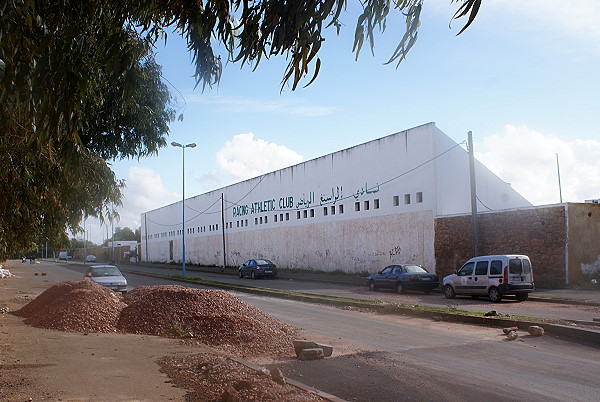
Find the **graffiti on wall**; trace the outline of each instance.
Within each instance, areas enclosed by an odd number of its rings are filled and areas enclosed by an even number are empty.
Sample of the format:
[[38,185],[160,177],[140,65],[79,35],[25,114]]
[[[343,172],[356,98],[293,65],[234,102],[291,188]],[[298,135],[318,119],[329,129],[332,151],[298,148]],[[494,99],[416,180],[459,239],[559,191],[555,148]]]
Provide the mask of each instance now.
[[391,258],[395,256],[400,255],[402,250],[400,246],[396,246],[390,250],[389,253],[390,258]]

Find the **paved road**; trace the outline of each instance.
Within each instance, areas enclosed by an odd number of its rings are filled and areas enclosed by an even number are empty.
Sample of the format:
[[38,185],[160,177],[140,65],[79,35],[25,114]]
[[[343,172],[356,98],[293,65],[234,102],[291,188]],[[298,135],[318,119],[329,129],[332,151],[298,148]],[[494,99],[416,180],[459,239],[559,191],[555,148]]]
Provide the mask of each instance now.
[[[450,300],[438,293],[427,295],[418,292],[401,295],[391,291],[383,290],[375,292],[369,291],[365,283],[364,287],[324,282],[317,282],[290,280],[250,279],[241,279],[236,276],[217,273],[211,273],[188,270],[188,276],[198,277],[204,280],[240,285],[254,286],[334,296],[388,301],[444,307],[451,306],[474,312],[487,312],[493,310],[503,314],[566,320],[591,321],[596,317],[600,317],[600,306],[582,306],[569,304],[536,302],[518,302],[513,299],[505,299],[499,303],[493,303],[483,297],[475,301],[469,297],[460,297]],[[142,267],[135,265],[126,265],[121,268],[128,270],[134,270],[165,275],[180,275],[181,271],[176,268]]]
[[[600,389],[597,374],[600,370],[599,350],[547,337],[533,338],[522,333],[518,341],[508,342],[498,329],[360,312],[286,300],[236,293],[237,296],[284,321],[303,329],[306,337],[331,344],[335,347],[335,356],[321,361],[303,362],[290,359],[274,363],[287,376],[348,400],[365,401],[389,401],[401,399],[422,400],[478,400],[491,399],[500,401],[519,400],[538,401],[561,400],[583,401],[596,400]],[[127,274],[131,286],[176,283],[169,280]],[[60,279],[81,279],[83,268],[70,265]],[[299,290],[312,288],[314,284],[289,282],[286,286]],[[261,281],[261,285],[281,281]],[[52,270],[52,263],[45,269]],[[230,278],[234,283],[240,279]]]

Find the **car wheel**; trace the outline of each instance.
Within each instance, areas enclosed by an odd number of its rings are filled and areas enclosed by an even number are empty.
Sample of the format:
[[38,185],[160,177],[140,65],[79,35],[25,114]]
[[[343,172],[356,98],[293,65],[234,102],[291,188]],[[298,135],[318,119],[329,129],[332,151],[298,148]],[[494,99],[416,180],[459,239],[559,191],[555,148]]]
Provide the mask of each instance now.
[[377,289],[377,287],[374,280],[370,280],[368,286],[370,291],[376,291]]
[[451,285],[446,285],[444,288],[444,294],[447,299],[453,299],[457,296],[456,295],[455,291]]
[[239,270],[238,272],[239,278],[243,278],[244,276],[242,270]]
[[524,301],[528,300],[528,293],[521,293],[523,294],[518,294],[516,295],[516,299],[519,301]]
[[256,279],[256,276],[254,271],[251,271],[251,279]]
[[405,291],[404,287],[401,282],[397,282],[396,287],[396,292],[400,294],[405,293]]
[[488,292],[489,298],[491,302],[496,303],[500,302],[502,298],[502,296],[498,288],[496,287],[491,287]]

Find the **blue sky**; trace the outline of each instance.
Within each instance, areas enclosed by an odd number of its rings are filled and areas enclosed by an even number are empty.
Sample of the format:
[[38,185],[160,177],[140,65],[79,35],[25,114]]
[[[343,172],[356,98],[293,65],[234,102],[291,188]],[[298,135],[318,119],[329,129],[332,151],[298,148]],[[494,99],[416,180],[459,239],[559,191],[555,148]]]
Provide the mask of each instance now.
[[[253,176],[317,157],[432,121],[457,143],[464,140],[468,131],[473,131],[476,157],[536,205],[559,203],[556,169],[556,152],[560,159],[563,201],[577,202],[600,197],[600,137],[597,121],[600,87],[600,2],[593,0],[573,0],[569,2],[554,0],[486,0],[472,26],[456,38],[463,21],[448,23],[457,7],[448,0],[425,1],[417,43],[401,65],[384,65],[399,41],[403,20],[396,14],[388,20],[386,32],[376,38],[374,57],[365,46],[357,62],[351,50],[359,2],[352,1],[342,19],[345,25],[338,37],[334,29],[327,29],[321,55],[322,65],[319,77],[311,86],[293,91],[288,85],[281,90],[281,81],[286,65],[285,57],[263,60],[256,70],[231,64],[226,65],[219,85],[202,91],[201,86],[194,89],[193,67],[184,42],[175,34],[170,35],[167,46],[157,48],[157,58],[185,120],[172,122],[168,142],[197,143],[197,148],[186,150],[186,198]],[[181,149],[168,146],[155,157],[139,160],[115,161],[112,165],[118,177],[126,180],[127,186],[119,226],[138,227],[141,213],[181,199]],[[91,241],[101,242],[102,233],[98,224],[88,222]]]

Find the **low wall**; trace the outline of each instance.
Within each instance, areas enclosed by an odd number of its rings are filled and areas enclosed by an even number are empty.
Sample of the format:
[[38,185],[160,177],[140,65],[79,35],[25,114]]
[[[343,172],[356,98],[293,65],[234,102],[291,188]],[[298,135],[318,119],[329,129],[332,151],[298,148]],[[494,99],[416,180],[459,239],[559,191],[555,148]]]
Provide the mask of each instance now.
[[[499,212],[478,214],[479,255],[506,254],[524,254],[529,256],[533,264],[536,282],[549,283],[555,282],[566,283],[566,257],[567,232],[565,204],[557,206],[541,207]],[[435,218],[435,248],[436,270],[442,276],[452,273],[471,257],[473,252],[471,222],[471,215]]]
[[[432,271],[436,268],[433,253],[433,215],[431,211],[418,212],[322,223],[260,229],[226,234],[226,257],[228,266],[239,266],[249,258],[266,258],[274,261],[281,268],[296,268],[320,271],[342,271],[350,273],[377,272],[388,265],[398,263],[408,263],[421,264]],[[221,233],[217,232],[213,235],[186,236],[186,253],[187,261],[193,263],[219,266],[223,264],[223,246]],[[181,263],[181,238],[173,240],[172,255],[168,241],[149,241],[148,260],[156,262],[171,262],[170,257],[177,263]],[[141,253],[142,258],[146,258],[145,249]],[[146,245],[142,241],[142,248]]]
[[587,203],[567,204],[568,212],[568,276],[569,282],[589,281],[591,279],[600,280],[600,204]]

